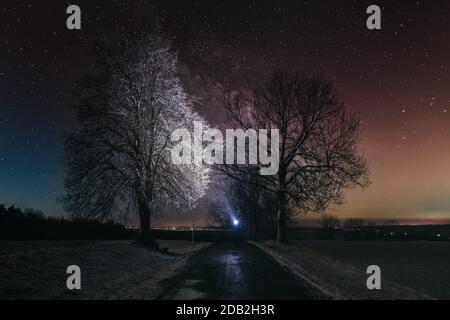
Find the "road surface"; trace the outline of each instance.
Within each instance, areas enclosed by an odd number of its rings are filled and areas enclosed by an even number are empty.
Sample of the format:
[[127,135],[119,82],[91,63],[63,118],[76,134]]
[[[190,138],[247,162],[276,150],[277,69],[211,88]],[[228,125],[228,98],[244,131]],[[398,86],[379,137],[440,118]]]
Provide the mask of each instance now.
[[241,299],[311,299],[313,295],[310,288],[300,282],[291,274],[280,266],[266,254],[258,248],[245,242],[229,242],[225,243],[215,243],[195,255],[187,269],[176,282],[160,299],[224,299],[228,300]]

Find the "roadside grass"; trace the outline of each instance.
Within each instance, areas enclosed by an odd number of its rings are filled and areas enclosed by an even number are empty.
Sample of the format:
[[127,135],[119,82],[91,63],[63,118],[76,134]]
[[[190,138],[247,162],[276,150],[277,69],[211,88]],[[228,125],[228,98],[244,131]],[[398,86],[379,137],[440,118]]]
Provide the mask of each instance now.
[[[28,241],[21,249],[20,242],[10,243],[16,247],[16,252],[9,252],[0,256],[0,299],[155,299],[171,283],[170,279],[176,277],[178,273],[182,271],[190,255],[208,244],[192,244],[188,241],[164,241],[160,243],[161,247],[167,248],[168,254],[138,246],[129,241],[111,241],[80,243],[71,244],[70,242],[60,243],[53,246],[49,244],[32,247]],[[81,290],[68,290],[66,286],[67,277],[66,270],[69,265],[78,265],[81,269]]]
[[[384,278],[382,273],[382,286],[381,290],[369,290],[366,285],[367,278],[366,269],[368,265],[364,267],[359,264],[353,263],[347,259],[340,259],[335,256],[330,256],[312,248],[302,244],[302,241],[287,243],[289,244],[278,245],[273,241],[262,241],[260,242],[251,242],[267,253],[281,265],[297,276],[300,280],[308,282],[312,286],[333,299],[345,300],[349,299],[366,300],[429,299],[435,299],[432,296],[424,293],[407,285],[400,284]],[[351,246],[353,242],[346,242],[342,241],[334,245]],[[385,242],[386,247],[390,245],[389,242]],[[315,245],[319,247],[320,243]]]

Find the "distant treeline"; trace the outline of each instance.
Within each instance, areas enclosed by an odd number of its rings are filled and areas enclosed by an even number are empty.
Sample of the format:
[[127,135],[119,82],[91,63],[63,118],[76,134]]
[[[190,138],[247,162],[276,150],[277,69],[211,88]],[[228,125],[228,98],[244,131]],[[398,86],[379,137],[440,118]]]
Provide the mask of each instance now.
[[13,206],[9,207],[0,204],[0,240],[108,240],[129,239],[135,236],[135,231],[126,229],[124,225],[112,222],[112,221],[105,222],[83,219],[73,219],[50,217],[46,217],[42,211],[31,209],[22,210]]

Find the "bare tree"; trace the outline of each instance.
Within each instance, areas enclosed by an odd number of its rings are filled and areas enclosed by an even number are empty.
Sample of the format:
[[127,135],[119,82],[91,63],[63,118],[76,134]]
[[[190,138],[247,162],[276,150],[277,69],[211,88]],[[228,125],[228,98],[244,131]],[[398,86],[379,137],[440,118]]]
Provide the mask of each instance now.
[[[255,240],[273,233],[276,222],[274,219],[276,211],[274,207],[273,194],[267,191],[256,183],[248,182],[242,182],[237,180],[227,179],[223,184],[218,195],[208,206],[208,219],[212,224],[224,227],[228,227],[232,226],[233,218],[238,220],[240,228],[245,236],[249,239]],[[247,179],[255,179],[255,177],[248,175]]]
[[[369,184],[365,157],[357,152],[360,130],[360,121],[357,115],[347,109],[334,92],[332,83],[320,77],[312,76],[303,73],[275,72],[269,80],[256,86],[252,92],[230,93],[225,100],[225,105],[234,123],[244,129],[279,129],[279,169],[276,175],[268,176],[259,176],[261,186],[276,194],[278,207],[277,222],[277,241],[287,242],[286,223],[289,215],[295,212],[321,212],[331,204],[341,204],[343,200],[343,190],[355,185],[363,187]],[[258,175],[257,167],[262,167],[260,162],[257,166],[247,165],[226,165],[218,169],[235,179],[241,179],[243,173]],[[269,136],[270,144],[274,143]]]
[[350,218],[345,221],[344,226],[345,229],[359,229],[364,226],[365,221],[363,219],[355,218]]
[[321,214],[319,221],[319,224],[322,226],[323,230],[321,230],[319,234],[325,239],[329,240],[333,240],[337,231],[337,230],[340,226],[340,222],[337,216],[330,214]]
[[62,199],[66,210],[75,215],[101,219],[110,216],[116,211],[137,212],[140,222],[141,231],[139,240],[146,243],[153,243],[150,231],[150,219],[156,209],[168,206],[186,210],[192,208],[204,193],[208,183],[209,169],[201,164],[173,165],[169,152],[173,144],[170,137],[173,130],[182,128],[192,130],[194,121],[205,122],[199,115],[192,111],[189,99],[185,93],[177,76],[176,57],[164,40],[157,35],[153,34],[122,41],[117,46],[99,45],[98,50],[99,56],[98,63],[93,75],[82,80],[77,91],[77,102],[75,106],[78,113],[78,125],[66,142],[66,164],[65,193]]
[[319,224],[325,229],[329,230],[333,230],[339,228],[340,224],[338,217],[334,215],[330,214],[322,214],[320,217]]
[[399,225],[399,224],[398,220],[394,219],[390,219],[386,221],[382,224],[385,226],[395,226]]
[[260,185],[258,177],[250,175],[247,175],[245,183],[237,180],[230,184],[228,193],[231,203],[236,211],[240,212],[243,226],[246,228],[248,238],[252,240],[257,240],[261,238],[266,238],[270,235],[274,235],[276,224],[276,202],[274,198],[274,194],[268,191]]
[[231,226],[232,224],[231,218],[223,202],[217,199],[213,200],[215,201],[211,201],[208,203],[207,210],[207,218],[208,222],[215,226],[218,226],[223,228],[227,228]]

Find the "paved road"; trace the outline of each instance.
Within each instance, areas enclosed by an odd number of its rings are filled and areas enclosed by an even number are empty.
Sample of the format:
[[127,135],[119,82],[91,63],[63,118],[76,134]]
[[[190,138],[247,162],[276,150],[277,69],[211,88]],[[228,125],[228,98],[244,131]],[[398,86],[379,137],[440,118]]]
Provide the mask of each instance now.
[[258,248],[246,242],[230,243],[216,243],[201,251],[192,260],[189,267],[176,284],[164,295],[161,299],[311,299],[310,289],[306,287]]

